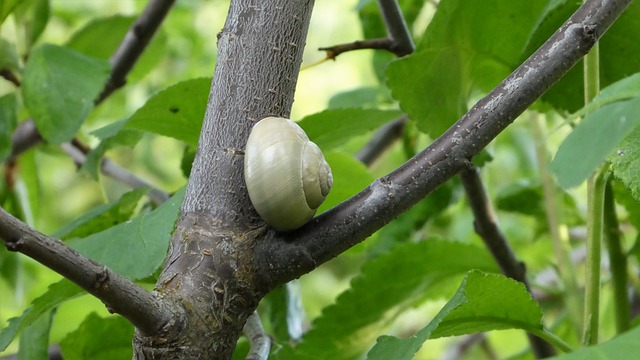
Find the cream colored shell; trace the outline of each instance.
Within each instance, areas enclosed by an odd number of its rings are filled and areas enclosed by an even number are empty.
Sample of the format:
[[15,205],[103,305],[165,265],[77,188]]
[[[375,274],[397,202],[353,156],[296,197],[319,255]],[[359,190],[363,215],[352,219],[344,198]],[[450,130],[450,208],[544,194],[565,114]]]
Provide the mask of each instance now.
[[284,118],[268,117],[256,123],[248,139],[245,152],[244,175],[248,192],[253,205],[264,221],[278,230],[292,230],[300,227],[309,221],[328,194],[333,183],[331,170],[318,146],[309,140],[304,131],[294,122]]

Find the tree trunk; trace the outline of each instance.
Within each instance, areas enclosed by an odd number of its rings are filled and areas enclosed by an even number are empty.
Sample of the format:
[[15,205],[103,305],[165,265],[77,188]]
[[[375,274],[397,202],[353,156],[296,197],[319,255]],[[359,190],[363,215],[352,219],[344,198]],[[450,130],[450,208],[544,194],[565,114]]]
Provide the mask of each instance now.
[[255,310],[259,301],[270,289],[257,280],[254,252],[255,239],[265,227],[250,203],[243,181],[243,157],[246,140],[253,124],[266,116],[289,117],[313,4],[313,0],[233,0],[224,27],[218,35],[218,58],[200,139],[180,216],[156,290],[164,298],[174,302],[185,311],[158,334],[136,334],[134,341],[135,359],[226,359],[230,358],[247,317]]

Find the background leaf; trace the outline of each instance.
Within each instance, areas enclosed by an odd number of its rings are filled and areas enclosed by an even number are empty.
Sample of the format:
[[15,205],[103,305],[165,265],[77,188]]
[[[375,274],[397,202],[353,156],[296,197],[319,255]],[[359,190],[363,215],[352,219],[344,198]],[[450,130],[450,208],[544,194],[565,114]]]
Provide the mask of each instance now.
[[402,112],[394,110],[356,109],[330,109],[306,117],[297,123],[305,130],[311,141],[317,144],[324,151],[330,150],[343,144],[354,137],[375,129],[401,116]]
[[211,82],[211,78],[200,78],[184,81],[172,86],[158,93],[148,100],[145,105],[136,111],[126,123],[125,128],[145,131],[174,138],[183,141],[189,145],[196,146],[202,126]]
[[381,255],[365,264],[360,274],[351,281],[351,287],[337,298],[336,303],[324,309],[323,314],[313,322],[312,329],[304,335],[301,343],[294,348],[286,347],[277,353],[277,359],[305,358],[324,359],[356,359],[369,348],[374,340],[383,329],[391,323],[400,312],[423,301],[427,289],[444,280],[450,280],[454,276],[463,274],[471,269],[481,269],[485,271],[498,271],[497,267],[489,254],[485,249],[462,244],[431,239],[420,243],[407,243],[396,247],[386,254]]
[[560,185],[564,188],[570,188],[578,185],[587,179],[595,169],[603,163],[606,158],[618,145],[624,137],[640,124],[640,97],[630,100],[617,102],[602,107],[586,116],[567,137],[560,146],[550,165],[550,169],[555,175]]
[[7,327],[3,328],[0,332],[0,351],[4,350],[23,328],[32,324],[44,314],[56,308],[63,303],[85,293],[81,288],[65,279],[51,285],[45,293],[32,301],[31,306],[25,310],[21,316],[9,319]]
[[640,127],[637,127],[617,145],[615,152],[611,152],[608,158],[612,169],[616,178],[620,180],[631,193],[636,200],[640,202]]
[[131,343],[134,331],[134,327],[125,319],[119,316],[113,316],[105,318],[101,318],[96,313],[92,313],[87,316],[78,329],[68,334],[60,343],[64,359],[73,360],[95,359],[98,360],[127,359],[132,358],[133,354]]
[[[98,59],[107,60],[115,53],[118,47],[137,18],[130,16],[114,15],[116,16],[93,19],[75,33],[68,41],[66,46],[84,54]],[[166,53],[166,35],[161,27],[151,40],[134,66],[128,77],[134,80],[140,79],[155,67],[156,67]]]
[[374,179],[367,168],[360,162],[356,160],[350,155],[336,151],[324,152],[325,157],[331,168],[334,182],[333,186],[327,197],[318,210],[318,214],[331,208],[359,192],[368,186]]
[[49,347],[49,334],[52,323],[53,317],[55,311],[52,310],[45,313],[23,330],[20,337],[18,359],[23,360],[35,360],[48,359]]
[[390,354],[394,354],[393,358],[399,360],[403,359],[410,360],[420,348],[426,339],[513,328],[541,331],[543,327],[541,322],[542,318],[542,311],[526,289],[523,284],[501,275],[493,274],[484,274],[478,271],[471,271],[465,278],[460,287],[448,303],[429,324],[415,335],[406,339],[400,339],[389,336],[382,336],[369,354],[368,359],[386,359]]
[[[417,123],[420,130],[435,138],[441,134],[455,122],[466,110],[466,103],[477,91],[486,92],[496,85],[517,66],[538,18],[542,13],[546,3],[539,1],[506,1],[496,0],[484,1],[480,7],[475,2],[455,0],[446,0],[439,3],[438,10],[426,30],[414,54],[398,60],[390,64],[387,70],[387,83],[393,95],[400,103],[401,107]],[[408,82],[415,85],[407,86]]]
[[0,97],[0,161],[2,161],[10,154],[12,146],[11,136],[17,124],[17,100],[14,94],[7,94]]
[[599,345],[581,348],[570,353],[550,358],[550,360],[581,360],[588,359],[611,360],[627,359],[632,354],[636,354],[640,353],[640,342],[637,341],[640,337],[640,327],[637,327],[625,333]]
[[174,226],[184,194],[184,187],[168,200],[153,211],[127,222],[109,228],[103,231],[81,239],[68,240],[68,244],[81,253],[106,266],[124,276],[134,280],[141,279],[149,276],[160,266],[166,255],[170,238],[173,232]]
[[91,58],[69,49],[53,45],[42,45],[33,51],[26,65],[22,89],[25,103],[43,137],[49,142],[57,144],[70,140],[77,132],[88,114],[94,106],[93,102],[100,93],[109,75],[110,66],[107,62]]

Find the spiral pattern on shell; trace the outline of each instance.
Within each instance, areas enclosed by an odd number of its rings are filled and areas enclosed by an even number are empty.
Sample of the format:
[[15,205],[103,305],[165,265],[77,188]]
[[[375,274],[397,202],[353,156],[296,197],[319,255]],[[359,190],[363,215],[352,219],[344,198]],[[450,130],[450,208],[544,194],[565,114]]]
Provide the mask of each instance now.
[[307,223],[315,214],[317,209],[325,199],[333,184],[333,178],[330,168],[318,146],[309,140],[304,131],[294,121],[277,117],[268,117],[256,123],[248,139],[245,152],[244,175],[249,196],[256,210],[264,221],[278,230],[293,230]]

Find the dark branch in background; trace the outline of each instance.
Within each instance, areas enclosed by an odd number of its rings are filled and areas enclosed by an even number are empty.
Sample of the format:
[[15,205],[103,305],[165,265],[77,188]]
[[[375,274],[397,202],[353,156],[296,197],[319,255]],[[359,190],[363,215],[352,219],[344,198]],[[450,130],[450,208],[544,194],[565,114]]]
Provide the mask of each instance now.
[[0,69],[0,77],[1,77],[12,83],[16,86],[18,87],[21,85],[20,81],[10,70],[6,69]]
[[390,146],[401,137],[405,125],[408,120],[408,116],[405,115],[381,127],[372,137],[367,144],[366,143],[354,157],[366,165],[369,166]]
[[172,311],[168,303],[104,266],[82,255],[59,240],[51,238],[31,228],[19,220],[0,208],[0,235],[9,251],[21,252],[60,274],[73,282],[105,303],[109,311],[118,313],[127,319],[137,328],[141,331],[148,334],[154,334],[180,317]]
[[[496,216],[478,171],[475,167],[471,166],[464,169],[460,172],[460,178],[468,198],[475,219],[474,226],[476,233],[480,236],[487,247],[500,267],[504,275],[524,284],[528,291],[531,293],[531,289],[526,278],[526,272],[525,265],[518,260],[501,229],[498,224]],[[554,348],[547,342],[531,334],[527,334],[533,351],[537,358],[544,358],[552,356],[555,354]]]
[[126,84],[126,77],[133,67],[153,36],[157,31],[175,1],[176,0],[152,0],[147,6],[127,33],[124,40],[110,59],[112,66],[111,76],[102,93],[96,101],[97,105],[106,98],[113,92]]
[[362,40],[351,43],[337,45],[329,47],[319,48],[319,50],[327,52],[327,59],[334,59],[339,55],[345,52],[350,51],[364,49],[380,49],[389,51],[399,57],[407,55],[413,52],[415,48],[413,41],[399,6],[397,0],[377,0],[387,31],[387,37],[383,38]]
[[[155,205],[159,205],[167,200],[169,196],[166,192],[154,187],[144,180],[109,159],[105,157],[101,160],[100,167],[102,173],[125,184],[134,189],[141,188],[149,189],[148,196]],[[68,154],[79,167],[83,165],[86,161],[87,155],[90,150],[80,143],[74,140],[70,143],[65,143],[61,144],[61,149]]]
[[609,258],[614,305],[616,325],[616,329],[618,333],[622,333],[628,330],[631,325],[630,301],[629,299],[627,266],[628,262],[623,245],[621,241],[621,233],[615,206],[614,194],[611,180],[609,180],[605,188],[604,210],[604,238]]
[[319,216],[302,228],[292,233],[269,233],[270,239],[257,243],[254,257],[262,270],[258,272],[267,286],[272,288],[308,272],[363,240],[410,207],[469,165],[470,159],[485,147],[548,89],[573,67],[590,49],[627,7],[631,0],[590,0],[580,7],[545,44],[510,75],[431,145],[390,174],[376,181],[357,195]]

